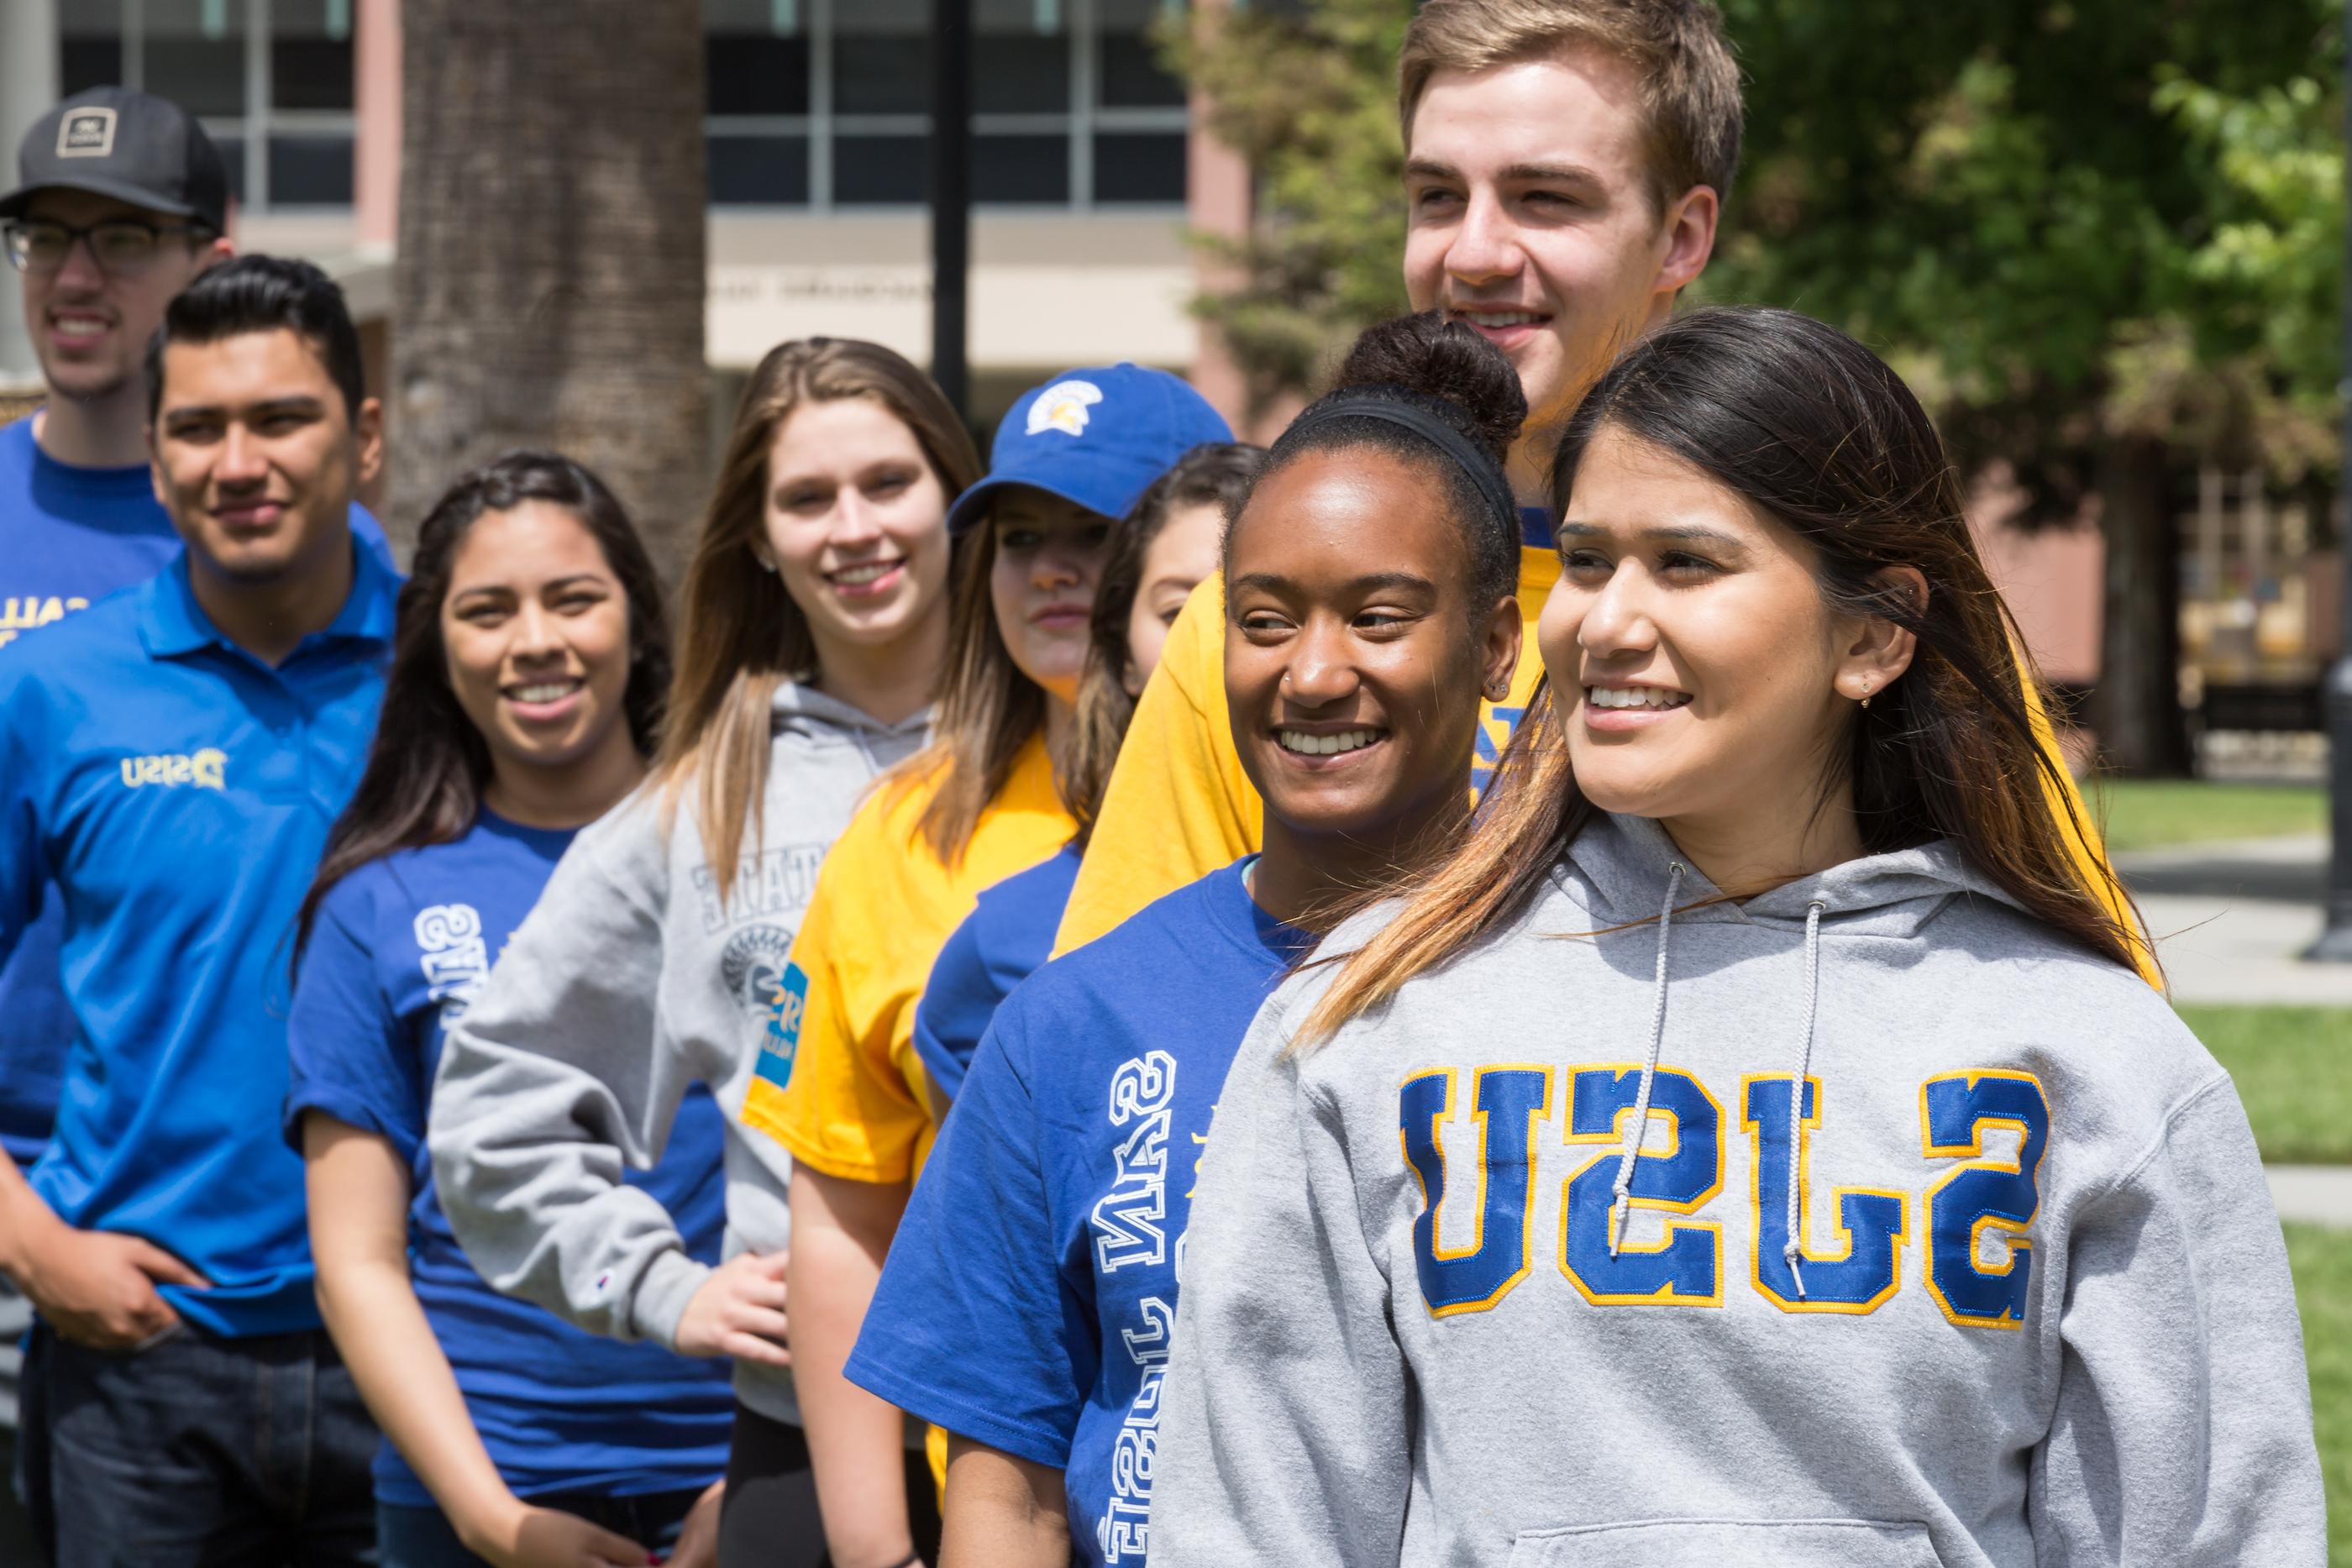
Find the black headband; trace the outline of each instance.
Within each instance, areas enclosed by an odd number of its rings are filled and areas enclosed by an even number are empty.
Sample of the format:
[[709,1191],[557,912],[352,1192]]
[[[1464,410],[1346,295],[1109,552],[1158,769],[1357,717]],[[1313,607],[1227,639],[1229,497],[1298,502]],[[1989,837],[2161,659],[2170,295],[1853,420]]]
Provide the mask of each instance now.
[[1280,439],[1285,444],[1334,421],[1360,417],[1383,422],[1416,434],[1436,447],[1466,476],[1515,539],[1520,529],[1517,506],[1494,460],[1448,423],[1415,403],[1389,397],[1348,395],[1313,408],[1292,423]]

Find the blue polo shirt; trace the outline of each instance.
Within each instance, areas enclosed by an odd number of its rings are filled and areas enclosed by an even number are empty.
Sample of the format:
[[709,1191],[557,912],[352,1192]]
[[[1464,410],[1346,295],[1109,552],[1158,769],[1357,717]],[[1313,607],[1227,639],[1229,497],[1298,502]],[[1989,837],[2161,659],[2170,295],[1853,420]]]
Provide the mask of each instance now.
[[[289,1027],[292,1078],[284,1117],[289,1145],[300,1149],[304,1113],[314,1110],[385,1140],[410,1168],[409,1253],[414,1290],[457,1382],[475,1427],[504,1480],[520,1497],[574,1491],[625,1496],[707,1486],[725,1470],[734,1406],[728,1361],[679,1356],[653,1343],[622,1343],[585,1333],[538,1306],[498,1294],[467,1260],[440,1205],[426,1145],[430,1092],[446,1036],[537,900],[573,833],[516,824],[484,810],[466,835],[448,842],[397,852],[351,872],[322,899],[299,973]],[[720,1260],[724,1224],[724,1118],[708,1087],[688,1089],[660,1158],[650,1171],[624,1174],[674,1218],[690,1256],[715,1266]],[[375,1460],[375,1496],[396,1506],[430,1507],[435,1500],[389,1441]]]
[[13,951],[40,913],[45,882],[62,895],[62,989],[77,1023],[53,1138],[30,1175],[35,1189],[68,1224],[139,1235],[177,1254],[214,1282],[210,1291],[163,1286],[164,1297],[194,1327],[229,1336],[316,1326],[300,1163],[278,1134],[286,1082],[290,926],[332,822],[355,786],[372,737],[394,626],[397,579],[374,549],[359,549],[351,595],[335,619],[274,669],[227,642],[196,603],[184,555],[145,584],[79,613],[0,657],[0,955]]
[[[156,574],[178,553],[182,542],[154,495],[146,465],[92,469],[61,463],[39,449],[30,416],[0,428],[0,649]],[[47,888],[34,923],[0,961],[0,1151],[28,1166],[45,1147],[56,1113],[64,1061],[75,1030],[58,977],[63,912],[55,888]],[[353,505],[351,520],[353,536],[390,559],[382,529],[365,509]]]

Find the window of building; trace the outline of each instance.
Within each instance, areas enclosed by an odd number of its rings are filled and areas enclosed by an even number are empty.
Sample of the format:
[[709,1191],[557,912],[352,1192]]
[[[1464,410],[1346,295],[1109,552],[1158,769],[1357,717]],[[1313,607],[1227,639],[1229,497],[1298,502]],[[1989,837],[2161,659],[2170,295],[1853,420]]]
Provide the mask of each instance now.
[[58,0],[61,85],[68,94],[96,85],[120,84],[171,98],[196,114],[226,159],[231,190],[248,211],[350,206],[353,191],[354,94],[352,38],[356,7],[370,0]]
[[[704,0],[709,190],[714,205],[815,209],[919,206],[926,194],[932,0]],[[355,9],[372,0],[58,0],[65,90],[116,82],[172,97],[197,113],[228,161],[231,189],[249,211],[349,206],[352,198]],[[1160,67],[1154,32],[1160,16],[1181,13],[1184,0],[974,0],[972,192],[982,204],[1053,208],[1181,204],[1185,195],[1187,110],[1184,87]]]
[[[920,205],[926,195],[932,0],[705,0],[712,203],[717,205],[788,206],[824,210]],[[1171,0],[974,0],[972,193],[981,204],[1070,209],[1115,204],[1180,205],[1185,198],[1186,91],[1160,64],[1154,29]]]

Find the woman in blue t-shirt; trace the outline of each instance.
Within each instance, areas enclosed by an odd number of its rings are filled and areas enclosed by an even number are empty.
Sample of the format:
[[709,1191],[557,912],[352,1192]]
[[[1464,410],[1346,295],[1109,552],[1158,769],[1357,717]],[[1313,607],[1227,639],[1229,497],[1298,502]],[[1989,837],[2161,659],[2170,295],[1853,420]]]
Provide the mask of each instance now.
[[[646,1563],[653,1548],[710,1563],[733,1407],[727,1364],[594,1337],[487,1286],[455,1241],[436,1193],[425,1142],[427,1105],[444,1038],[533,904],[573,834],[637,786],[660,723],[670,664],[659,581],[621,506],[593,475],[562,457],[516,453],[458,479],[422,524],[413,575],[404,588],[381,724],[359,791],[334,830],[301,917],[289,1036],[293,1065],[285,1133],[305,1156],[319,1296],[329,1329],[388,1440],[375,1466],[380,1547],[386,1568],[491,1563],[501,1568]],[[716,1263],[724,1223],[720,1112],[699,1085],[682,1105],[664,1159],[631,1178],[677,1219],[694,1255]]]
[[1265,996],[1362,888],[1431,859],[1462,831],[1480,697],[1506,690],[1519,651],[1518,526],[1500,465],[1525,413],[1508,362],[1468,330],[1423,316],[1376,328],[1358,341],[1333,395],[1307,410],[1277,442],[1224,538],[1225,681],[1238,756],[1266,808],[1262,852],[1162,898],[1105,936],[1038,971],[999,1007],[899,1229],[847,1372],[853,1382],[951,1433],[941,1568],[1141,1563],[1146,1551],[1159,1395],[1177,1301],[1177,1272],[1196,1163],[1226,1071]]
[[1216,570],[1223,529],[1265,456],[1263,448],[1237,443],[1208,443],[1192,448],[1146,490],[1113,530],[1091,608],[1088,653],[1070,739],[1057,764],[1065,796],[1080,825],[1071,842],[1053,857],[986,890],[939,954],[918,1007],[912,1037],[940,1115],[960,1088],[997,1005],[1048,957],[1129,719],[1173,623],[1194,587]]

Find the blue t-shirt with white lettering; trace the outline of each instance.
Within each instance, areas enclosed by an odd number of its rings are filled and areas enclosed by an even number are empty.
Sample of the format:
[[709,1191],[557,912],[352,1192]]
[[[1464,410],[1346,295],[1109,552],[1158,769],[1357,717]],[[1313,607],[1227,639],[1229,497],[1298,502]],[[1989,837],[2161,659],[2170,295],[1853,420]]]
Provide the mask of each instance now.
[[[39,449],[30,416],[0,427],[0,648],[155,575],[178,553],[182,542],[154,493],[146,465],[94,469],[60,463]],[[46,1145],[56,1113],[64,1063],[75,1030],[58,972],[64,912],[55,888],[44,888],[37,917],[0,961],[0,1148],[24,1166],[32,1164]],[[351,519],[353,534],[389,559],[388,547],[375,520],[355,504]]]
[[196,602],[184,554],[154,578],[0,652],[0,956],[16,950],[54,883],[62,905],[61,984],[76,1023],[53,1135],[29,1176],[36,1191],[68,1225],[138,1235],[179,1256],[213,1282],[209,1290],[164,1285],[164,1299],[196,1329],[231,1337],[317,1327],[301,1166],[277,1134],[284,1092],[290,928],[331,826],[354,789],[374,730],[394,624],[397,580],[373,550],[359,549],[352,591],[334,620],[272,667],[226,640]]
[[[283,1122],[289,1145],[301,1147],[303,1113],[314,1110],[387,1140],[411,1169],[410,1256],[414,1286],[494,1464],[518,1496],[568,1490],[625,1496],[706,1486],[724,1472],[734,1406],[727,1361],[680,1356],[650,1343],[623,1343],[587,1333],[541,1308],[495,1292],[467,1260],[439,1203],[425,1138],[430,1092],[448,1026],[457,1019],[540,894],[573,834],[512,824],[485,810],[460,840],[394,853],[350,873],[322,899],[296,984],[289,1028],[291,1073]],[[723,1118],[708,1088],[696,1084],[681,1103],[664,1154],[651,1171],[626,1175],[672,1215],[690,1255],[716,1265],[724,1228]],[[388,1441],[374,1464],[377,1498],[398,1506],[432,1506],[431,1495]]]
[[1022,1458],[1063,1469],[1073,1552],[1081,1563],[1133,1565],[1144,1561],[1159,1396],[1177,1301],[1177,1263],[1198,1161],[1229,1065],[1260,1005],[1314,938],[1260,912],[1244,886],[1244,861],[1162,897],[1106,936],[1043,967],[1000,1007],[904,1216],[846,1371],[854,1382],[918,1416]]
[[940,949],[917,1007],[912,1042],[932,1087],[945,1100],[960,1093],[972,1058],[999,1004],[1048,959],[1081,862],[1080,851],[1067,846],[1046,860],[980,893],[974,908]]

